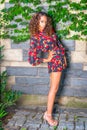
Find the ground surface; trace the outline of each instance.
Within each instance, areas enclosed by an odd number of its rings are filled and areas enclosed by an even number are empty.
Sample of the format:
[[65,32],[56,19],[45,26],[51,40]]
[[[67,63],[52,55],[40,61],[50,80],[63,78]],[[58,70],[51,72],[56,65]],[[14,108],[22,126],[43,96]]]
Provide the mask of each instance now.
[[56,127],[49,126],[49,125],[44,123],[43,116],[43,114],[46,109],[46,107],[44,106],[35,106],[21,107],[23,106],[19,107],[14,107],[8,110],[9,112],[9,113],[5,118],[3,121],[3,126],[5,130],[87,130],[87,109],[67,108],[60,106],[59,107],[56,103],[54,106],[53,112],[53,116],[54,118],[59,120],[59,125]]

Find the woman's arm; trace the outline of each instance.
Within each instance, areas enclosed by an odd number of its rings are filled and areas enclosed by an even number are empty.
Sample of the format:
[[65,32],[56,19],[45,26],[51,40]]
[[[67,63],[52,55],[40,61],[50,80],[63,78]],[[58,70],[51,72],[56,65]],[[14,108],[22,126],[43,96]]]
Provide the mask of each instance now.
[[30,40],[30,47],[28,53],[28,58],[29,56],[28,61],[28,62],[33,65],[33,66],[38,65],[41,63],[43,63],[43,58],[39,58],[38,56],[39,52],[37,49],[37,39],[35,37],[31,37]]
[[48,62],[48,59],[47,58],[43,58],[43,63]]
[[48,57],[43,59],[43,62],[50,62],[53,57],[55,53],[52,49],[52,51],[49,50],[49,52]]

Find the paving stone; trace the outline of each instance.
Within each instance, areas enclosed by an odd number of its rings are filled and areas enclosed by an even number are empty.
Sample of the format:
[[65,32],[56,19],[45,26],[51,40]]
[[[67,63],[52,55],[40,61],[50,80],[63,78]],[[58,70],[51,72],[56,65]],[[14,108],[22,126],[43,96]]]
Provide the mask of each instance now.
[[85,122],[85,130],[87,130],[87,119]]
[[69,119],[68,120],[69,122],[73,122],[74,120],[74,115],[69,115]]
[[83,117],[87,118],[87,114],[82,112],[78,112],[80,113],[76,113],[76,116],[80,117],[84,118]]
[[7,125],[3,127],[4,129],[5,130],[9,130],[10,128],[11,127]]
[[16,121],[14,119],[10,119],[7,125],[10,126],[14,126],[14,125]]
[[18,126],[19,127],[15,126],[9,126],[11,127],[7,126],[3,129],[6,130],[20,130],[20,127]]
[[83,121],[87,121],[87,118],[83,117],[79,118],[78,116],[78,120]]
[[66,114],[60,114],[59,120],[65,121],[66,119]]
[[23,110],[19,110],[14,114],[17,115],[21,115],[19,114],[25,115],[31,112]]
[[15,126],[23,126],[24,122],[25,124],[26,118],[27,117],[23,117],[19,116],[21,117],[17,120],[16,119]]
[[79,122],[76,122],[75,130],[84,130],[84,126],[82,121],[77,121]]
[[40,126],[40,124],[29,124],[29,130],[35,129],[35,130],[39,128]]
[[[42,114],[38,113],[37,113],[33,119],[31,117],[31,120],[33,123],[40,124],[42,123]],[[30,120],[29,121],[30,123]]]
[[27,122],[23,124],[25,125],[21,126],[24,127],[28,128],[30,124],[31,123]]
[[62,130],[66,128],[69,130],[73,130],[74,129],[74,125],[73,122],[63,121],[65,122],[59,122],[58,130]]
[[38,128],[30,128],[32,127],[28,128],[28,130],[38,130]]
[[65,126],[58,126],[56,130],[65,130],[63,129],[67,130],[67,127]]
[[47,130],[49,128],[48,124],[45,124],[43,123],[40,128],[39,130]]
[[[34,107],[34,110],[33,107],[29,108],[31,109],[25,110],[23,108],[19,110],[16,110],[16,112],[13,116],[12,119],[7,120],[9,121],[7,125],[3,128],[5,128],[5,130],[23,130],[21,129],[26,130],[54,130],[54,128],[55,127],[50,126],[47,122],[46,125],[42,117],[43,116],[43,112],[41,111],[39,111],[39,107],[37,110],[37,107]],[[81,110],[78,111],[78,109],[65,109],[67,110],[60,108],[59,112],[60,111],[62,112],[53,113],[53,117],[54,119],[58,119],[59,120],[59,124],[55,129],[58,130],[65,130],[63,129],[72,130],[87,130],[87,121],[86,110],[85,112],[81,112]],[[76,119],[75,121],[75,117],[76,115]],[[41,110],[41,107],[40,109]],[[32,110],[34,111],[31,111]]]
[[32,112],[32,114],[31,112],[29,116],[27,116],[27,121],[30,120],[31,120],[36,116],[36,112]]

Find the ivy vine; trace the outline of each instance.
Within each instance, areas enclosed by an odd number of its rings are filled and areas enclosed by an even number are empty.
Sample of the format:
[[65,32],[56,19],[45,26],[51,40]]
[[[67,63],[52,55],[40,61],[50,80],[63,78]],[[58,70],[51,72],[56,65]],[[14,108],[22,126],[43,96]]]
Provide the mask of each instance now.
[[[30,38],[29,29],[28,31],[29,25],[29,21],[31,18],[33,13],[44,10],[45,11],[46,11],[48,15],[52,17],[53,21],[53,25],[55,29],[56,27],[56,33],[57,33],[59,38],[64,39],[83,40],[87,40],[87,15],[85,12],[87,8],[87,2],[86,0],[82,0],[78,3],[74,2],[72,2],[69,0],[62,1],[60,0],[57,1],[53,0],[45,0],[45,1],[48,5],[48,10],[45,10],[45,9],[41,3],[41,0],[9,0],[9,3],[5,3],[5,4],[9,4],[9,6],[5,5],[5,8],[1,10],[0,16],[1,18],[0,26],[1,32],[0,38],[6,39],[7,38],[13,39],[14,43],[20,43],[20,42],[28,40]],[[72,30],[74,32],[72,36],[70,34]],[[4,0],[2,0],[1,3],[2,4],[6,1]]]

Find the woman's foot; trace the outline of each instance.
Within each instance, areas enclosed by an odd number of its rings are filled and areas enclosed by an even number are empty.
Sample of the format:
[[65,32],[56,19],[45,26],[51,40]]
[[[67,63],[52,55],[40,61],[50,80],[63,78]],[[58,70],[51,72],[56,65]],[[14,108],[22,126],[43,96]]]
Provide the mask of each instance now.
[[47,111],[46,111],[43,116],[43,119],[51,126],[57,126],[58,125],[58,121],[53,119],[51,114],[47,114]]

